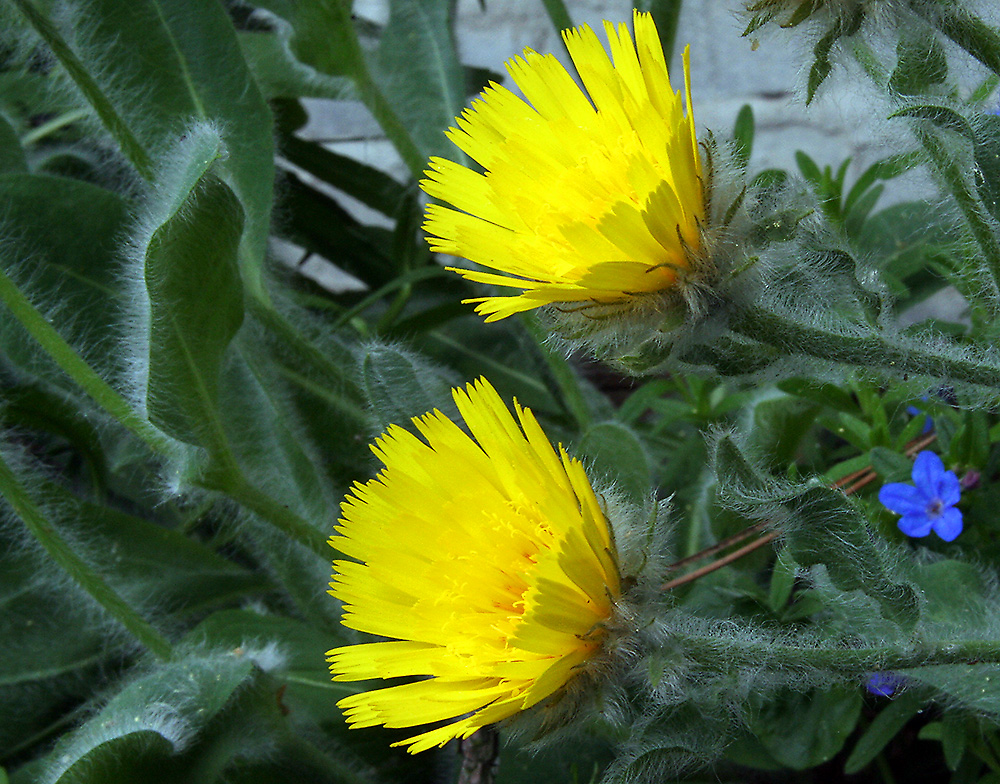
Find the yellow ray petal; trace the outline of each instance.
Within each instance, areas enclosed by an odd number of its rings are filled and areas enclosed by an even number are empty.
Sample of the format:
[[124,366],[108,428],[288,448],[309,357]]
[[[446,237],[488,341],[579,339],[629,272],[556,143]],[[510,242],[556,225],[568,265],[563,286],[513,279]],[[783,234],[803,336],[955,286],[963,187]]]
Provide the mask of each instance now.
[[434,159],[422,185],[430,195],[453,206],[428,205],[425,227],[432,250],[464,257],[493,271],[453,270],[471,280],[522,292],[478,298],[476,310],[492,321],[543,305],[590,301],[604,306],[654,303],[660,300],[637,297],[688,284],[690,278],[669,271],[692,268],[688,256],[700,250],[704,211],[700,161],[692,110],[688,49],[684,52],[685,100],[671,86],[661,46],[651,16],[634,13],[635,41],[624,25],[604,24],[611,55],[587,25],[562,32],[585,89],[581,90],[554,57],[529,51],[507,63],[508,70],[531,104],[493,85],[459,118],[450,138],[485,168],[482,174]]
[[394,426],[378,439],[373,450],[385,466],[375,479],[354,486],[342,507],[342,520],[330,544],[354,560],[337,560],[330,592],[344,603],[344,625],[384,637],[389,641],[334,648],[327,654],[334,680],[347,681],[425,676],[423,680],[351,695],[338,702],[352,727],[407,727],[453,719],[449,725],[404,740],[411,753],[429,748],[510,715],[559,691],[600,645],[604,621],[610,616],[619,585],[607,522],[579,462],[551,445],[531,411],[514,403],[513,414],[491,384],[482,379],[452,393],[470,434],[437,411],[414,420],[419,436]]

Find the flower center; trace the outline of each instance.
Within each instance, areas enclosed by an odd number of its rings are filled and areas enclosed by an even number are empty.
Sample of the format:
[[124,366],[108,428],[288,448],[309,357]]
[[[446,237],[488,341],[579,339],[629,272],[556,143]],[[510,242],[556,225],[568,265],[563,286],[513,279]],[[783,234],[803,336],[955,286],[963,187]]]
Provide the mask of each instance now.
[[943,511],[944,505],[943,501],[941,499],[935,498],[928,504],[926,512],[929,518],[936,518],[940,517]]

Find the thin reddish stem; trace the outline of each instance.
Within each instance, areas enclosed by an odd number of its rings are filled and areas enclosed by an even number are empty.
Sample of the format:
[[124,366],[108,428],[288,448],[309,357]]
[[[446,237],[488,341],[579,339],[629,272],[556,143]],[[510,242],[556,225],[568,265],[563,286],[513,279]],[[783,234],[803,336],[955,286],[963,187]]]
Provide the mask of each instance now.
[[767,526],[767,522],[762,522],[753,525],[733,535],[728,537],[709,547],[690,556],[684,558],[673,563],[667,567],[667,571],[672,571],[685,565],[692,562],[716,553],[751,536]]
[[662,584],[662,590],[668,590],[693,581],[705,575],[725,566],[774,540],[778,535],[778,531],[772,531],[762,536],[758,539],[721,558],[684,575]]
[[[686,584],[727,565],[771,542],[778,536],[778,532],[773,531],[731,553],[687,574],[664,583],[661,590],[667,590]],[[714,554],[730,546],[746,539],[767,526],[769,521],[754,524],[739,532],[699,552],[681,559],[665,568],[668,573],[688,564]],[[843,494],[851,495],[877,479],[878,475],[870,466],[848,474],[832,484],[834,488],[846,487]],[[937,434],[931,433],[909,443],[904,450],[904,454],[911,458],[935,440]]]

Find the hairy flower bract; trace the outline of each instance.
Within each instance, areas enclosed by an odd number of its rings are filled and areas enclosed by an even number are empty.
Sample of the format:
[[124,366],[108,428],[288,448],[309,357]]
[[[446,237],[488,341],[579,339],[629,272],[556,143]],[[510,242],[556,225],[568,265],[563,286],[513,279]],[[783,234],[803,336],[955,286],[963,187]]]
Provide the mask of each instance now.
[[672,90],[661,45],[651,16],[637,12],[634,16],[635,43],[626,26],[604,22],[613,61],[588,25],[563,32],[564,39],[585,88],[586,95],[553,55],[527,51],[507,62],[507,70],[530,104],[493,82],[449,130],[449,138],[486,171],[482,173],[445,159],[433,158],[422,186],[428,194],[454,206],[428,205],[425,226],[432,249],[466,258],[496,272],[455,270],[470,280],[522,290],[515,296],[490,296],[472,300],[488,322],[552,303],[639,305],[643,298],[674,287],[686,274],[701,243],[700,223],[704,218],[701,166],[691,106],[687,50],[684,55],[687,114],[679,91]]
[[472,733],[481,727],[511,716],[559,692],[599,648],[621,587],[616,553],[610,528],[580,462],[551,446],[530,410],[515,404],[516,420],[489,382],[481,380],[452,393],[471,436],[438,410],[412,420],[423,440],[402,427],[391,426],[371,448],[385,466],[374,480],[355,484],[342,505],[342,519],[330,544],[352,560],[337,560],[330,593],[344,602],[344,626],[391,639],[336,648],[327,654],[335,681],[418,676],[416,680],[350,696],[338,702],[352,727],[407,727],[452,720],[401,742],[412,754]]
[[939,456],[929,451],[923,451],[916,457],[912,473],[913,485],[902,483],[891,483],[883,486],[879,493],[879,501],[890,510],[902,516],[898,523],[899,529],[908,536],[921,537],[929,535],[932,530],[942,539],[950,542],[960,534],[963,526],[962,512],[954,507],[959,502],[961,491],[960,483],[954,472],[946,470]]

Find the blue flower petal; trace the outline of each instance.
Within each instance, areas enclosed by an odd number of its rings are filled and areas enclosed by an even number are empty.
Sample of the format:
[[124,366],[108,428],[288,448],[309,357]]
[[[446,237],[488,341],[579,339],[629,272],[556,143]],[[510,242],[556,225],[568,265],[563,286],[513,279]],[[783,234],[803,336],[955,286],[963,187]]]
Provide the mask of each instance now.
[[917,488],[911,485],[902,483],[891,483],[883,486],[879,492],[879,501],[888,509],[898,514],[909,514],[918,513],[925,516],[929,499]]
[[905,534],[912,537],[923,537],[929,535],[933,526],[933,522],[928,516],[925,511],[918,512],[913,512],[905,514],[897,523],[898,528]]
[[922,451],[916,457],[912,473],[912,479],[916,486],[931,497],[937,497],[938,485],[940,478],[945,472],[944,464],[936,453],[929,451]]
[[903,684],[903,679],[899,676],[891,672],[879,671],[871,674],[868,678],[865,684],[865,688],[873,695],[887,697],[892,696],[896,689]]
[[938,497],[947,506],[952,506],[959,502],[961,493],[961,487],[959,479],[953,471],[946,471],[939,480],[938,487]]
[[933,523],[933,529],[941,539],[947,542],[953,541],[962,531],[963,527],[963,521],[961,511],[955,508],[951,507],[945,509],[940,516]]

